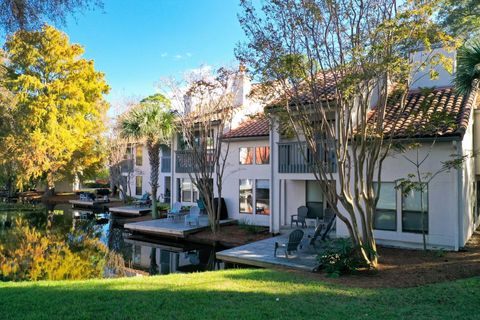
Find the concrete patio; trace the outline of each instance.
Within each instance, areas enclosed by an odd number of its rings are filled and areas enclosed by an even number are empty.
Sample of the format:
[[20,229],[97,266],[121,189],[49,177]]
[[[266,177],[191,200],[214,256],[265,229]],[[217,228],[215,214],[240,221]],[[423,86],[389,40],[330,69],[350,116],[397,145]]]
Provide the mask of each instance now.
[[284,243],[288,242],[289,233],[282,234],[278,236],[266,239],[230,249],[218,252],[216,255],[218,259],[229,262],[249,265],[267,268],[272,267],[283,267],[312,272],[318,265],[317,258],[317,254],[315,250],[309,243],[308,235],[313,235],[314,229],[308,228],[304,230],[305,234],[302,243],[302,247],[298,252],[291,254],[286,258],[284,249],[278,249],[276,258],[274,255],[274,250],[275,242]]
[[[124,228],[132,232],[137,233],[153,235],[174,237],[179,238],[185,238],[187,235],[201,231],[209,228],[209,224],[208,217],[204,215],[199,217],[199,225],[185,225],[183,217],[180,219],[174,219],[174,220],[166,218],[125,224]],[[220,220],[220,225],[230,224],[236,221],[232,219],[225,220]]]

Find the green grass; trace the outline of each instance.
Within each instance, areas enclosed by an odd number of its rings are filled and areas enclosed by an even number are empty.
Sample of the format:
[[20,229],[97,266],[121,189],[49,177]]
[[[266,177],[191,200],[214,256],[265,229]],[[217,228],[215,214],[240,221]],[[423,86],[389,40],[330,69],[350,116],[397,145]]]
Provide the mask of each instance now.
[[260,269],[241,269],[215,272],[148,277],[81,281],[4,283],[0,284],[0,319],[207,319],[397,319],[479,319],[478,309],[480,301],[480,278],[476,278],[415,288],[401,289],[371,289],[349,288],[313,281],[298,275]]

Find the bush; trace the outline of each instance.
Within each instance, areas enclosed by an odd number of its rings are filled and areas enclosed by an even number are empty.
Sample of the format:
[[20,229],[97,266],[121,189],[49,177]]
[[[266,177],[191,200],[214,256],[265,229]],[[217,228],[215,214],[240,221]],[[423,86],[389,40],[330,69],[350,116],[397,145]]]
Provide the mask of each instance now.
[[239,228],[246,231],[248,233],[252,234],[256,234],[261,233],[265,231],[265,227],[252,224],[251,222],[247,220],[243,220],[238,223]]
[[318,256],[321,268],[332,277],[337,277],[343,274],[353,273],[360,268],[365,267],[358,255],[358,248],[354,245],[350,239],[340,238],[328,241],[325,245]]

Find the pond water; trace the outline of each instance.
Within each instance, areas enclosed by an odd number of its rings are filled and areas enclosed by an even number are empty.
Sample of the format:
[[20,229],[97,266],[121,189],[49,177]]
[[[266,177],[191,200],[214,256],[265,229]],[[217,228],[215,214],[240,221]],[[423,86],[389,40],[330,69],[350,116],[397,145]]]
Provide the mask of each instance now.
[[[129,218],[111,216],[108,212],[97,212],[74,208],[66,205],[27,207],[23,205],[0,208],[0,236],[8,234],[20,227],[19,217],[30,226],[46,235],[54,233],[63,236],[67,243],[71,243],[73,238],[76,242],[96,241],[102,243],[109,252],[114,252],[123,258],[122,262],[125,266],[123,275],[131,276],[135,275],[164,274],[179,272],[193,272],[224,269],[226,264],[215,259],[215,252],[222,249],[189,242],[176,241],[172,239],[134,236],[127,233],[123,227],[125,223],[132,222]],[[113,276],[110,269],[104,276]],[[0,241],[8,241],[8,238],[2,237]],[[16,243],[9,243],[15,248]]]

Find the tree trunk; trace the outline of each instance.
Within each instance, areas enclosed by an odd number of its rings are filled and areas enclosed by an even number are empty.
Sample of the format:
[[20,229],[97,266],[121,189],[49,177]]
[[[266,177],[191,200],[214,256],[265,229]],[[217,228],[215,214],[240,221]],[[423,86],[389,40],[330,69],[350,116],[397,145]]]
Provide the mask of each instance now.
[[150,169],[151,167],[150,181],[152,196],[152,219],[158,219],[159,217],[158,212],[157,201],[158,181],[160,161],[160,155],[159,157],[160,149],[160,144],[151,140],[147,140],[147,147],[149,159]]
[[47,173],[46,184],[45,192],[43,196],[44,199],[46,199],[55,195],[55,186],[54,182],[53,175],[52,173]]

